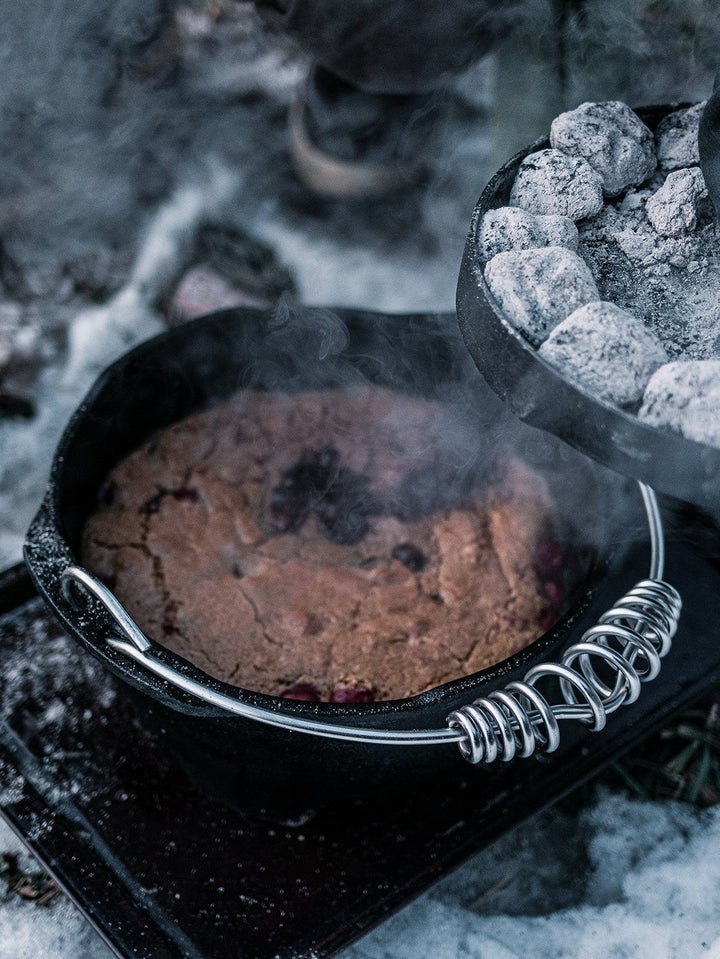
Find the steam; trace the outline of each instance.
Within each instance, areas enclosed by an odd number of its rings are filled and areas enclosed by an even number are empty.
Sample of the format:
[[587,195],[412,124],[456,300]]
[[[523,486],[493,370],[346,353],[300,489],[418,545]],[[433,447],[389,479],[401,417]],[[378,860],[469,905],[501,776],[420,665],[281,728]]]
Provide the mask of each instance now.
[[[276,307],[263,342],[253,349],[252,360],[242,374],[244,388],[288,392],[361,387],[377,385],[437,403],[432,417],[423,405],[423,427],[419,434],[411,415],[406,421],[387,404],[377,425],[378,449],[347,450],[336,464],[329,440],[319,435],[307,449],[304,461],[284,463],[289,482],[278,489],[291,502],[279,501],[278,510],[291,526],[298,509],[295,482],[310,477],[319,489],[347,470],[345,480],[333,487],[333,504],[356,516],[390,515],[407,520],[469,503],[478,490],[504,481],[510,457],[517,456],[544,479],[558,510],[558,535],[577,546],[623,551],[629,544],[645,537],[645,526],[635,485],[592,462],[558,441],[517,421],[480,377],[465,348],[451,314],[424,315],[416,319],[373,314],[364,321],[346,323],[341,312],[305,307],[283,296]],[[354,474],[363,474],[367,461],[385,460],[392,436],[405,448],[411,467],[386,478],[383,487],[367,491]]]
[[[286,104],[304,66],[280,38],[262,38],[251,4],[237,4],[210,37],[206,33],[215,21],[174,0],[61,0],[48,5],[35,0],[22,3],[0,0],[0,15],[7,41],[0,46],[0,139],[4,147],[0,175],[0,221],[9,250],[24,270],[40,267],[45,275],[88,253],[132,248],[158,208],[186,184],[207,175],[208,157],[244,175],[249,203],[236,211],[241,218],[266,192],[259,183],[276,186],[277,155],[285,152],[283,118]],[[264,100],[249,111],[242,101],[261,92]]]
[[[0,0],[0,15],[7,41],[0,46],[0,133],[3,151],[0,167],[0,294],[8,308],[37,323],[38,340],[53,346],[51,364],[34,388],[38,414],[33,421],[0,422],[0,511],[5,519],[0,538],[2,562],[17,558],[23,534],[42,495],[50,456],[65,421],[100,365],[163,325],[163,299],[186,263],[195,233],[207,221],[267,240],[294,275],[303,303],[349,305],[393,312],[448,310],[443,336],[454,329],[452,316],[459,263],[472,208],[488,178],[511,151],[493,152],[504,130],[515,148],[534,137],[527,116],[538,119],[543,133],[554,114],[546,113],[536,66],[555,62],[559,42],[547,2],[530,0],[512,36],[457,78],[442,95],[448,107],[436,126],[436,146],[426,187],[409,196],[361,205],[327,204],[308,196],[292,173],[287,150],[286,109],[307,63],[283,36],[262,29],[250,3],[225,3],[223,16],[215,20],[202,5],[164,0],[26,0]],[[649,17],[640,16],[646,0],[582,4],[566,26],[567,96],[571,101],[617,96],[633,103],[703,97],[716,68],[720,31],[715,0],[669,1]],[[451,398],[461,408],[490,420],[502,404],[456,387]],[[329,362],[345,334],[327,319],[313,346]],[[91,284],[75,283],[75,266],[88,258],[100,264]],[[278,324],[291,303],[278,306]],[[497,432],[509,427],[498,417]]]

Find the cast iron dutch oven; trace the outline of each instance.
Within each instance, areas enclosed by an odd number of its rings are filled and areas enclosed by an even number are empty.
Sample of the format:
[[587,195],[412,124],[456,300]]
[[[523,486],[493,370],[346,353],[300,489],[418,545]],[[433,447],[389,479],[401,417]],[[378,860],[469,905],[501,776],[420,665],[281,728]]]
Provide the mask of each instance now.
[[[619,595],[630,584],[621,557],[607,546],[618,536],[608,517],[616,496],[628,505],[619,478],[554,440],[516,422],[476,374],[451,316],[421,315],[390,316],[353,310],[295,310],[291,320],[279,324],[274,312],[239,309],[212,315],[175,328],[137,347],[103,372],[72,418],[57,448],[46,497],[28,533],[24,555],[35,583],[66,629],[126,684],[143,721],[159,729],[198,785],[206,792],[237,807],[286,814],[326,802],[336,795],[442,788],[469,775],[481,778],[493,791],[503,771],[470,768],[447,733],[446,716],[496,687],[523,677],[532,666],[555,656],[598,617],[597,583],[617,576]],[[306,388],[320,389],[361,380],[428,397],[459,393],[496,438],[506,428],[520,431],[520,454],[545,475],[563,521],[567,548],[569,609],[556,626],[526,649],[494,667],[404,700],[363,704],[330,704],[289,701],[226,685],[153,643],[154,660],[213,696],[266,712],[280,725],[257,722],[200,699],[145,668],[109,639],[118,634],[117,624],[104,605],[87,595],[75,597],[61,586],[65,572],[79,563],[82,528],[97,502],[98,492],[111,467],[160,429],[243,388],[296,392]],[[350,742],[292,729],[296,720],[339,724],[350,729],[381,730],[375,742]],[[636,490],[623,520],[623,536],[643,540],[648,528]],[[431,742],[422,746],[382,742],[382,731],[429,730]],[[433,742],[431,732],[444,730],[446,735]]]

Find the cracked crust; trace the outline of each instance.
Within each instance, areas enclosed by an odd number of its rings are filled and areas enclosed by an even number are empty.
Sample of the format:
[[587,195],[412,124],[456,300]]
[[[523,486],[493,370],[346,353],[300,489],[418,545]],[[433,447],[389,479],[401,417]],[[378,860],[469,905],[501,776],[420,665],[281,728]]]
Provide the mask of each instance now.
[[[142,629],[151,637],[220,679],[246,688],[277,695],[305,685],[327,701],[341,689],[362,689],[376,699],[403,698],[498,662],[532,642],[541,632],[538,624],[547,608],[535,564],[537,543],[552,523],[551,503],[543,482],[514,458],[501,456],[491,484],[465,492],[461,503],[409,521],[391,514],[371,516],[370,530],[359,543],[343,545],[327,539],[312,516],[296,532],[280,534],[272,526],[270,496],[286,470],[307,450],[333,443],[346,466],[366,476],[372,491],[381,494],[400,488],[411,470],[467,466],[469,444],[458,435],[458,415],[445,406],[374,387],[296,394],[245,393],[171,427],[119,463],[103,487],[97,512],[90,519],[84,533],[83,562],[112,587]],[[391,556],[402,542],[421,548],[427,562],[416,573]]]

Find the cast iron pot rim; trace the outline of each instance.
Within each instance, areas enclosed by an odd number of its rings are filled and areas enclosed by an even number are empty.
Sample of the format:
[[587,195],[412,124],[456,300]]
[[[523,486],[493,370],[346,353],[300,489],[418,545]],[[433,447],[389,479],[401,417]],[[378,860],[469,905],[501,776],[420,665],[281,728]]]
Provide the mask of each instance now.
[[[267,312],[247,306],[210,313],[162,332],[126,352],[101,372],[71,416],[56,447],[45,497],[29,528],[24,549],[25,561],[38,591],[65,628],[117,676],[148,693],[151,697],[167,699],[168,691],[165,683],[111,648],[103,638],[88,637],[86,631],[112,633],[112,619],[94,600],[86,612],[80,612],[64,598],[60,582],[60,570],[79,563],[63,531],[59,478],[77,428],[113,378],[121,374],[127,365],[154,353],[165,344],[240,312],[258,320]],[[160,644],[152,642],[154,652],[180,672],[214,690],[251,705],[279,713],[323,719],[347,719],[358,725],[379,716],[405,714],[422,720],[422,710],[459,697],[483,695],[489,683],[500,685],[508,675],[537,662],[546,662],[550,653],[568,642],[574,626],[592,604],[599,584],[603,582],[616,554],[608,547],[601,556],[596,556],[582,584],[583,593],[553,627],[527,646],[506,659],[475,673],[452,680],[407,698],[356,704],[319,702],[315,703],[284,699],[226,683],[213,677]],[[227,719],[230,715],[220,708],[200,703],[193,696],[173,690],[172,707],[182,712]],[[347,320],[358,314],[371,315],[375,311],[338,307],[308,307],[331,310]],[[378,314],[379,318],[390,317],[396,322],[424,317],[428,314]]]
[[[705,506],[716,505],[717,498],[711,487],[720,475],[720,449],[671,431],[654,427],[589,392],[562,376],[514,326],[492,293],[484,277],[485,260],[479,248],[478,237],[481,218],[490,210],[506,205],[501,193],[528,154],[550,147],[549,137],[545,135],[519,151],[502,165],[487,183],[474,208],[460,272],[457,294],[457,319],[464,341],[483,378],[519,418],[531,425],[550,433],[609,468],[671,495]],[[478,334],[490,334],[496,342],[492,345],[512,366],[512,375],[503,375],[493,357],[486,364],[475,341]],[[653,130],[661,118],[675,111],[688,108],[694,104],[682,102],[641,107],[635,111]],[[561,396],[564,408],[561,422],[544,407],[543,400],[548,396]],[[533,377],[529,394],[522,391],[523,378],[527,373]],[[673,473],[663,468],[667,462],[683,464]],[[604,440],[612,436],[612,459]],[[476,317],[478,297],[483,317]],[[588,421],[597,432],[587,432]],[[472,283],[475,289],[474,299],[469,288]],[[490,309],[482,309],[483,300]]]

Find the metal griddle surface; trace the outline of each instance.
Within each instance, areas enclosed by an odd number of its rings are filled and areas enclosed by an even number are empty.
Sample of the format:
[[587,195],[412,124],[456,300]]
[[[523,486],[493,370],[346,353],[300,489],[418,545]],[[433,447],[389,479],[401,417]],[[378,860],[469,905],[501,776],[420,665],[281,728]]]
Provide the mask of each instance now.
[[[720,619],[720,571],[679,542],[670,542],[667,578],[681,590],[685,603],[680,629],[658,679],[644,687],[639,702],[612,715],[604,732],[593,735],[564,723],[561,750],[546,759],[515,762],[492,799],[478,799],[483,768],[471,769],[463,786],[448,791],[443,802],[429,804],[417,797],[382,808],[347,799],[300,825],[250,821],[196,793],[158,740],[142,729],[118,686],[53,623],[20,566],[0,575],[0,810],[119,955],[139,957],[243,957],[249,959],[332,956],[484,845],[572,789],[659,726],[720,678],[720,649],[712,628]],[[644,575],[646,551],[627,565],[628,585]],[[607,598],[609,606],[617,593],[616,582]]]

